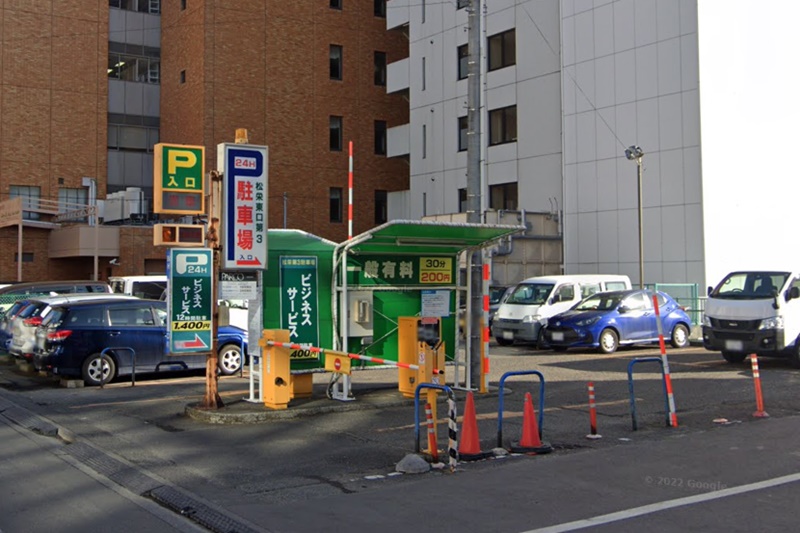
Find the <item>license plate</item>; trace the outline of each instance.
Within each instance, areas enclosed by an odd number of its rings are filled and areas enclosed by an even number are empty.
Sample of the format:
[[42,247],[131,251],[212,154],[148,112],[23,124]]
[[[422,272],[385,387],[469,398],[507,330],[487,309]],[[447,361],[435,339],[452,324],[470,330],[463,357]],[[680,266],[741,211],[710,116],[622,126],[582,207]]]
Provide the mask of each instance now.
[[509,340],[513,340],[514,339],[514,335],[513,331],[506,331],[508,330],[504,331],[503,330],[502,335],[503,339]]
[[725,340],[725,349],[733,351],[743,351],[743,341],[739,340]]
[[551,337],[553,341],[563,341],[564,339],[564,333],[562,332],[551,332]]

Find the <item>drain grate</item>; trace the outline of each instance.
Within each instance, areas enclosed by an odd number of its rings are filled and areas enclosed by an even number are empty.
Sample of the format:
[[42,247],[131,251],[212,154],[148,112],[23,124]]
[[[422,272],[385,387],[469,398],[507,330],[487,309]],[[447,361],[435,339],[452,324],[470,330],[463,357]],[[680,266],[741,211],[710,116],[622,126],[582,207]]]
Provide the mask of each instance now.
[[256,530],[193,499],[189,496],[169,486],[160,486],[150,491],[147,495],[163,506],[180,514],[217,533],[256,533]]

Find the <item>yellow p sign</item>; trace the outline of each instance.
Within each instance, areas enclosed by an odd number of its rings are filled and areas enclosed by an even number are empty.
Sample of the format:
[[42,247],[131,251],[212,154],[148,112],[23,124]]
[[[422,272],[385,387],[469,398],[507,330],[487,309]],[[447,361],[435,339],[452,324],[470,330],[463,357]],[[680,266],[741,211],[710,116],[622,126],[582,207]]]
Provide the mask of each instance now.
[[172,175],[176,174],[176,169],[179,167],[186,169],[194,169],[197,163],[197,157],[194,152],[190,150],[173,149],[167,151],[168,157],[168,174]]
[[201,146],[179,145],[171,145],[160,143],[154,146],[154,212],[159,213],[182,214],[200,214],[205,212],[205,148]]

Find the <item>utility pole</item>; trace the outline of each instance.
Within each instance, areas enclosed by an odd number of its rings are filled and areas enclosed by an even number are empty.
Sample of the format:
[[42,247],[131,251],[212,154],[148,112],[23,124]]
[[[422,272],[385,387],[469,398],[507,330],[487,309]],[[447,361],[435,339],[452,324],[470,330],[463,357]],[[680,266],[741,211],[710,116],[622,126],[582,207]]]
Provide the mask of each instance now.
[[[480,32],[481,16],[481,0],[470,0],[468,8],[468,76],[467,187],[467,223],[481,223],[481,216],[481,89],[480,80],[481,36]],[[481,320],[483,316],[482,305],[482,253],[478,250],[472,250],[471,255],[470,297],[469,340],[470,388],[479,388],[481,373]]]

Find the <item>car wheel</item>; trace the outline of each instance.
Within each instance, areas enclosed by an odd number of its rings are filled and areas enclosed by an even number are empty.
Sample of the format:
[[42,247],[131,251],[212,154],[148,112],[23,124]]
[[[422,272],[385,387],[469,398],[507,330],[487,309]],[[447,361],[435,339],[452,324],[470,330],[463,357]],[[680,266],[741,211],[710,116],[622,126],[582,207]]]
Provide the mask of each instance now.
[[496,340],[499,346],[508,346],[512,345],[514,341],[512,340],[507,339],[499,337],[495,337]]
[[677,324],[673,329],[671,336],[671,345],[675,348],[683,348],[689,345],[689,335],[688,328],[683,324]]
[[723,357],[727,362],[732,363],[742,363],[746,358],[748,354],[736,352],[723,351],[722,353]]
[[241,350],[239,346],[235,344],[228,343],[221,347],[218,352],[218,366],[222,375],[232,375],[240,371],[243,364],[243,360]]
[[609,354],[614,353],[618,346],[618,335],[614,330],[607,328],[602,331],[599,337],[599,348],[600,353]]
[[116,366],[114,360],[110,356],[97,353],[90,356],[85,360],[82,366],[82,376],[86,385],[101,385],[110,381],[114,378],[116,371]]
[[800,368],[800,337],[795,342],[794,346],[790,348],[789,354],[788,356],[788,360],[791,366],[795,368]]

